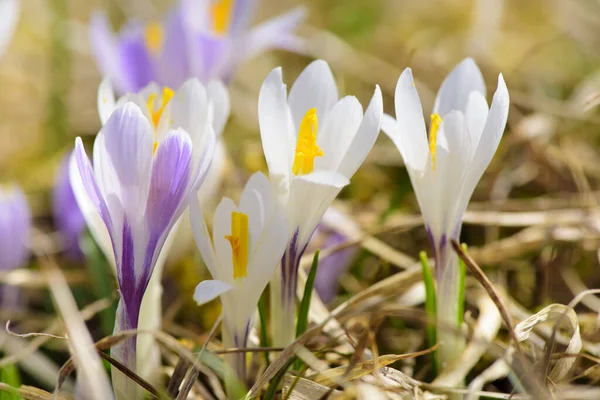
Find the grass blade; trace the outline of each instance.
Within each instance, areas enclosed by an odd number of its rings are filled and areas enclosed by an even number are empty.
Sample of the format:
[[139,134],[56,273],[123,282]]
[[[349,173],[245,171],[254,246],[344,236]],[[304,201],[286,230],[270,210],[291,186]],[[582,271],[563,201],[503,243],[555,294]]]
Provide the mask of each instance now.
[[301,303],[297,321],[296,337],[300,336],[306,331],[308,324],[308,316],[313,288],[317,270],[318,266],[319,251],[318,249],[315,253],[311,267],[308,275],[306,284],[304,290],[303,297]]
[[[427,255],[425,251],[420,251],[419,257],[422,268],[423,281],[425,285],[426,296],[425,301],[425,308],[428,319],[426,330],[426,334],[428,347],[432,347],[436,345],[437,341],[437,333],[435,323],[437,311],[436,310],[436,295],[434,281],[428,261]],[[431,356],[432,361],[433,375],[437,377],[437,372],[436,368],[437,364],[435,360],[435,351]],[[463,280],[464,278],[464,271],[463,273]]]

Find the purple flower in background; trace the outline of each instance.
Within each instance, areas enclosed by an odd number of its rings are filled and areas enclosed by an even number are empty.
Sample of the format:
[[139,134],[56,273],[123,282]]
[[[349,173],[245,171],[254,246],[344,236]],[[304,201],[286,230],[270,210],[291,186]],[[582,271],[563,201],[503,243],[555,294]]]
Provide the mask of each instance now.
[[[338,250],[324,257],[320,258],[314,285],[315,289],[324,303],[329,303],[334,299],[339,289],[339,277],[346,272],[350,266],[357,251],[357,246],[350,246]],[[310,248],[319,248],[323,251],[342,244],[355,237],[361,235],[360,229],[356,223],[348,216],[334,208],[329,208],[324,215],[323,219],[309,245]]]
[[[23,192],[16,186],[11,186],[7,187],[0,187],[0,271],[7,271],[21,267],[25,265],[29,255],[29,251],[28,247],[30,230],[31,218],[30,210]],[[18,294],[17,287],[9,286],[0,287],[0,304],[7,308],[12,308],[18,301]]]
[[[169,233],[199,188],[211,163],[216,141],[209,118],[200,118],[205,123],[195,124],[198,115],[211,110],[209,103],[204,111],[201,103],[197,103],[193,116],[184,112],[170,115],[179,128],[158,133],[142,110],[135,103],[129,102],[114,110],[96,138],[93,151],[93,168],[85,152],[81,139],[77,138],[74,153],[71,158],[71,182],[80,205],[87,206],[86,200],[92,203],[107,229],[113,249],[121,298],[118,306],[115,332],[138,328],[141,303],[163,245]],[[132,337],[111,349],[112,356],[132,370],[137,371],[136,337]],[[113,372],[113,385],[118,399],[138,399],[138,386],[122,374]],[[178,102],[183,93],[175,93],[174,102]]]
[[85,227],[85,220],[78,205],[70,183],[69,164],[69,156],[67,156],[61,164],[55,179],[52,202],[53,212],[56,227],[61,235],[67,256],[72,260],[80,260],[84,257],[79,245],[79,238]]
[[92,47],[98,65],[103,75],[108,76],[120,92],[137,92],[153,80],[161,86],[178,87],[188,78],[195,77],[204,82],[214,79],[226,81],[230,80],[237,66],[246,60],[264,51],[275,48],[297,51],[302,48],[302,41],[292,32],[304,18],[304,11],[302,7],[269,20],[253,28],[249,27],[256,7],[256,0],[181,0],[163,21],[142,22],[132,20],[127,22],[123,29],[115,36],[105,14],[93,15],[90,25]]

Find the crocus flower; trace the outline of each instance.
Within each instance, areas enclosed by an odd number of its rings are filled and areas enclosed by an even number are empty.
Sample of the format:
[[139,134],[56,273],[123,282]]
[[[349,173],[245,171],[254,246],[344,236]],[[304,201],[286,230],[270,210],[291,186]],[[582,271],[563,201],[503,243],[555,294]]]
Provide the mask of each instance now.
[[[219,138],[229,114],[229,99],[226,87],[220,82],[212,81],[205,87],[196,79],[191,79],[185,82],[180,89],[174,92],[168,87],[160,88],[153,82],[139,92],[126,94],[120,98],[116,98],[110,79],[105,79],[101,84],[98,91],[98,111],[103,125],[107,122],[115,109],[129,101],[133,102],[138,106],[153,128],[155,137],[162,137],[171,129],[182,128],[199,140],[208,133],[208,125],[212,126],[212,130]],[[167,239],[156,264],[149,284],[142,302],[139,329],[158,330],[162,319],[162,288],[161,281],[163,265],[174,242],[186,241],[173,232]],[[78,200],[89,228],[96,241],[112,264],[116,268],[110,236],[102,219],[87,196],[78,196]],[[151,382],[156,378],[160,361],[160,349],[151,335],[142,335],[137,339],[140,358],[138,372],[142,377]],[[214,197],[222,174],[225,151],[220,139],[216,146],[212,163],[205,179],[197,193],[203,205]],[[188,225],[187,219],[175,229],[180,231]],[[189,232],[189,242],[193,241]]]
[[53,211],[56,227],[62,238],[67,256],[72,260],[83,260],[83,255],[79,243],[79,238],[85,227],[85,220],[80,210],[71,186],[69,172],[69,163],[70,155],[67,155],[61,164],[55,178],[52,203]]
[[[128,102],[113,111],[96,138],[93,151],[93,167],[86,155],[81,139],[77,137],[74,154],[71,159],[71,182],[81,208],[89,211],[91,204],[106,228],[113,251],[120,294],[115,331],[138,329],[142,301],[167,236],[204,179],[214,153],[215,139],[210,122],[210,103],[190,100],[204,91],[202,85],[192,80],[190,84],[173,95],[169,118],[173,119],[172,129],[160,130],[161,117],[150,119],[159,111],[142,109],[133,102]],[[137,343],[134,337],[112,348],[111,355],[132,370],[137,372]],[[113,382],[116,396],[121,399],[137,399],[137,385],[122,374],[113,371]]]
[[295,329],[296,292],[299,263],[309,240],[325,211],[363,162],[373,145],[379,133],[382,117],[382,97],[378,86],[364,115],[361,104],[355,97],[349,96],[339,99],[335,81],[327,63],[320,59],[310,64],[301,74],[292,87],[288,98],[280,67],[271,72],[263,83],[259,96],[259,120],[262,142],[272,184],[286,213],[290,228],[287,249],[272,281],[271,300],[274,342],[276,346],[285,346],[293,341]]
[[431,122],[428,139],[421,105],[410,68],[405,69],[398,81],[395,94],[396,120],[387,116],[384,120],[383,129],[399,149],[409,174],[426,226],[436,262],[438,338],[443,342],[438,354],[438,360],[442,367],[461,353],[459,340],[449,327],[458,325],[458,260],[449,243],[451,239],[459,240],[462,224],[462,218],[474,189],[495,153],[506,125],[509,106],[509,95],[503,77],[499,75],[497,89],[490,109],[486,100],[486,88],[481,72],[474,61],[469,58],[462,61],[444,80],[437,95],[431,116]]
[[2,55],[10,42],[17,24],[20,8],[20,0],[0,0],[0,55]]
[[[283,210],[275,201],[268,179],[258,171],[249,180],[244,188],[238,207],[230,198],[224,198],[217,207],[214,217],[212,240],[206,224],[202,210],[195,201],[190,206],[193,231],[198,248],[214,280],[202,281],[195,290],[194,299],[199,304],[203,304],[220,295],[223,307],[223,344],[225,348],[245,347],[253,320],[256,307],[260,297],[282,256],[287,243],[288,227]],[[238,381],[244,382],[246,365],[244,352],[227,356]],[[226,386],[231,387],[231,378],[226,378]]]
[[[0,186],[0,271],[6,272],[24,266],[27,261],[29,254],[29,239],[31,220],[30,210],[25,197],[20,188],[11,185],[7,187]],[[0,303],[4,308],[11,309],[19,305],[19,298],[18,288],[11,286],[0,287]]]
[[301,40],[292,33],[304,17],[304,11],[300,8],[265,22],[251,30],[250,25],[256,5],[256,0],[180,0],[164,21],[152,21],[145,24],[130,20],[117,36],[113,34],[106,16],[99,13],[92,18],[90,29],[92,48],[101,72],[112,80],[120,93],[138,91],[153,81],[162,86],[178,87],[187,79],[195,77],[204,82],[214,79],[229,81],[237,65],[261,52],[274,48],[297,50],[301,47]]

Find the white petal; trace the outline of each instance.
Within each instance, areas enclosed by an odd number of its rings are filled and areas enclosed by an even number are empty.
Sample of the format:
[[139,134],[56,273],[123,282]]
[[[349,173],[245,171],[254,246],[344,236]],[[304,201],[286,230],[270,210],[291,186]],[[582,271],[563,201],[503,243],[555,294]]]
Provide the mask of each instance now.
[[201,208],[196,200],[192,200],[190,203],[190,222],[194,239],[202,257],[213,278],[218,277],[220,268],[206,223],[203,212]]
[[293,128],[291,116],[286,97],[286,88],[282,81],[282,73],[281,68],[275,68],[266,78],[260,90],[258,107],[259,121],[262,144],[271,178],[276,177],[287,180],[290,173],[291,173],[295,135]]
[[266,221],[266,213],[271,211],[272,188],[266,176],[260,172],[255,172],[250,178],[246,184],[240,198],[239,207],[239,211],[248,215],[249,219],[249,227],[252,239],[257,240],[261,232]]
[[94,146],[94,168],[100,188],[107,197],[109,204],[112,194],[118,198],[131,224],[144,213],[149,188],[152,160],[152,129],[148,121],[137,106],[132,103],[128,103],[122,107],[115,110],[97,137]]
[[201,282],[196,286],[193,297],[195,302],[199,305],[205,304],[213,300],[219,296],[227,292],[232,289],[232,286],[227,283],[217,280],[206,280]]
[[[470,95],[467,103],[465,116],[471,138],[472,149],[475,150],[477,147],[483,131],[488,115],[489,109],[485,97],[478,92],[473,91]],[[471,154],[470,159],[474,156]]]
[[214,117],[213,122],[213,128],[216,136],[219,137],[222,133],[230,113],[230,102],[228,88],[220,81],[210,81],[207,86],[208,97],[213,106]]
[[347,177],[351,177],[363,162],[372,148],[380,132],[383,118],[383,112],[382,95],[379,86],[376,86],[373,96],[365,113],[358,131],[346,152],[338,169],[338,171]]
[[260,236],[256,241],[249,262],[246,281],[244,284],[244,299],[248,307],[246,314],[246,318],[251,317],[261,295],[272,276],[276,267],[280,265],[281,259],[286,249],[289,229],[283,210],[279,206],[275,205],[271,209],[267,210],[269,212],[268,221]]
[[0,56],[3,54],[11,39],[18,21],[20,6],[20,0],[0,0]]
[[218,200],[217,196],[222,186],[227,163],[227,156],[224,144],[222,140],[219,140],[216,145],[212,162],[204,180],[200,186],[198,193],[198,199],[201,205],[206,209],[206,207],[215,208]]
[[104,78],[99,86],[98,90],[97,99],[97,106],[100,118],[102,125],[104,125],[108,120],[115,108],[115,97],[114,90],[109,78]]
[[397,84],[395,94],[395,105],[397,125],[395,131],[387,131],[388,127],[384,127],[384,132],[394,141],[400,152],[407,167],[414,170],[423,171],[429,158],[429,151],[425,126],[421,104],[417,91],[415,87],[411,69],[407,68],[403,72],[400,77]]
[[314,184],[330,186],[340,189],[349,184],[350,180],[345,176],[337,172],[327,171],[317,171],[310,174],[298,176],[293,180],[299,180]]
[[322,60],[316,60],[306,67],[297,79],[290,90],[289,103],[296,133],[298,130],[302,119],[308,110],[315,107],[317,111],[317,116],[320,121],[324,119],[326,115],[336,103],[338,99],[338,92],[333,75],[327,63]]
[[466,58],[457,65],[447,76],[444,80],[440,88],[436,97],[433,113],[437,113],[442,117],[450,111],[455,110],[465,112],[468,99],[471,92],[475,91],[481,93],[485,98],[486,89],[482,74],[474,60],[471,58]]
[[170,117],[170,129],[182,128],[191,136],[193,145],[196,146],[204,134],[209,123],[211,123],[211,118],[209,114],[208,98],[206,89],[196,78],[186,81],[176,93],[166,107]]
[[[506,125],[509,109],[510,100],[508,91],[501,73],[498,78],[498,86],[493,98],[489,114],[480,140],[476,149],[464,191],[469,192],[470,197],[482,175],[489,164],[498,146]],[[466,204],[463,204],[464,208],[466,208]]]
[[232,212],[238,210],[235,204],[231,199],[224,197],[216,208],[213,223],[213,243],[215,250],[217,259],[218,271],[217,276],[214,277],[229,283],[233,282],[233,272],[232,251],[230,243],[224,236],[231,234],[231,228]]
[[333,171],[337,170],[340,164],[357,133],[363,117],[363,112],[362,107],[358,100],[353,96],[346,96],[336,103],[327,115],[325,120],[319,120],[319,128],[317,134],[317,143],[323,152],[323,156],[315,158],[315,170],[326,170]]

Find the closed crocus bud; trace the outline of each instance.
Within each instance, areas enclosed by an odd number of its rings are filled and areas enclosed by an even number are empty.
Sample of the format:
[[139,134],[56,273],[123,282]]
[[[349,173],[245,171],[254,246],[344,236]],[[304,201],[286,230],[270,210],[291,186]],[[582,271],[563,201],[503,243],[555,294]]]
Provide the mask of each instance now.
[[61,164],[56,175],[53,191],[52,208],[56,227],[61,236],[66,254],[72,261],[78,261],[83,259],[83,255],[79,245],[79,238],[85,227],[85,220],[80,210],[71,186],[69,171],[69,156],[67,156]]
[[[22,267],[26,264],[29,254],[29,241],[31,218],[30,210],[26,200],[25,196],[19,187],[14,186],[0,187],[0,271],[6,272],[17,268]],[[0,303],[3,308],[10,309],[18,305],[19,301],[18,297],[19,293],[16,287],[5,286],[0,288]]]
[[93,51],[102,74],[112,80],[120,93],[137,92],[153,81],[162,86],[178,87],[186,80],[194,77],[205,83],[213,79],[229,81],[238,65],[248,59],[270,49],[300,50],[303,46],[302,40],[295,35],[294,31],[304,18],[304,9],[298,8],[254,27],[250,27],[256,6],[256,0],[229,1],[225,0],[212,1],[180,0],[163,21],[151,21],[144,23],[129,20],[117,35],[113,33],[105,14],[95,14],[90,21],[90,37]]

